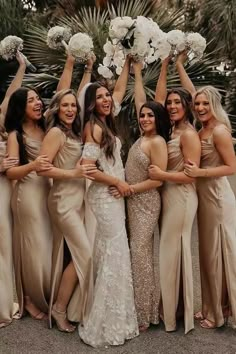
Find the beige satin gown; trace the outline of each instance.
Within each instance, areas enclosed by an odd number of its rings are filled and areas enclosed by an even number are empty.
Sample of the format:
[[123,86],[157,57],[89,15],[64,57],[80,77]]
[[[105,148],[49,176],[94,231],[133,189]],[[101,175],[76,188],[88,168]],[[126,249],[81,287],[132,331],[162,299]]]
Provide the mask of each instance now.
[[[20,315],[23,315],[24,305],[24,295],[27,295],[40,311],[47,312],[50,295],[50,284],[52,256],[52,231],[47,206],[47,199],[50,188],[50,183],[48,178],[37,175],[33,170],[26,176],[17,182],[13,192],[12,201],[12,205],[14,220],[13,251],[15,271],[16,287],[20,310]],[[26,150],[28,155],[28,160],[33,161],[39,154],[42,142],[34,139],[25,134],[24,137]]]
[[[198,215],[199,241],[200,266],[202,299],[202,312],[204,317],[215,323],[217,327],[223,326],[224,322],[223,310],[230,306],[235,321],[236,319],[236,208],[235,197],[228,180],[227,177],[209,178],[197,178],[197,186],[199,202]],[[212,136],[201,141],[202,149],[201,168],[208,168],[219,166],[224,164],[214,145]]]
[[[158,235],[155,231],[155,243],[154,240],[154,231],[158,223],[161,205],[160,194],[156,188],[145,192],[134,194],[127,199],[128,221],[128,226],[130,242],[131,260],[136,309],[137,313],[139,326],[148,326],[151,324],[159,324],[159,298],[160,294],[158,263]],[[150,164],[150,158],[141,150],[141,138],[134,143],[129,152],[125,168],[126,181],[130,184],[134,184],[142,182],[148,179],[148,168]]]
[[[184,312],[185,334],[194,328],[193,305],[193,289],[192,268],[191,245],[191,235],[192,227],[197,208],[198,201],[194,183],[186,184],[180,184],[168,182],[164,185],[162,196],[162,212],[160,238],[160,272],[161,294],[163,309],[164,320],[166,331],[174,331],[176,328],[176,314],[179,302],[184,304]],[[173,139],[168,142],[168,172],[179,172],[184,170],[184,157],[181,150],[180,143],[180,136]]]
[[[92,303],[93,295],[93,287],[92,248],[85,230],[83,220],[84,206],[85,180],[81,178],[55,180],[48,199],[50,213],[54,228],[53,256],[52,279],[52,291],[51,295],[50,308],[57,298],[58,290],[63,272],[64,250],[64,240],[67,245],[78,276],[78,284],[75,289],[68,305],[67,312],[67,316],[70,321],[79,322],[83,322],[84,317],[87,315]],[[82,145],[79,141],[66,136],[62,133],[64,137],[64,144],[60,149],[53,161],[55,167],[68,170],[75,168],[76,164],[81,157],[82,149]]]
[[[13,268],[12,245],[12,217],[10,203],[12,191],[11,184],[6,175],[0,172],[0,188],[1,192],[0,201],[0,328],[9,325],[11,322],[15,311],[14,306],[13,277]],[[6,154],[6,141],[2,140],[0,134],[0,165],[2,161]]]

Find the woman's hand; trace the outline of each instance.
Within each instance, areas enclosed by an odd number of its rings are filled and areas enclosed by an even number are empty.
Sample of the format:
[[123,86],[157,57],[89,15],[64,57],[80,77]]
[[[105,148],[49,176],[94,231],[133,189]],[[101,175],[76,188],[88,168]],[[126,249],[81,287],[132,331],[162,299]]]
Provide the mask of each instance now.
[[16,54],[16,58],[19,64],[19,66],[26,68],[26,62],[24,57],[21,52],[17,50]]
[[131,195],[133,192],[130,186],[127,182],[118,179],[116,184],[115,185],[115,186],[121,195],[122,197],[126,197]]
[[184,168],[184,172],[187,176],[192,177],[200,177],[201,175],[201,173],[202,169],[198,167],[196,163],[190,160],[189,159],[187,163],[185,163]]
[[155,180],[162,180],[163,169],[162,171],[158,166],[154,165],[150,165],[148,169],[150,179]]
[[109,194],[114,197],[118,199],[122,197],[122,196],[117,188],[113,186],[109,186],[108,191],[109,189]]
[[166,57],[166,58],[162,60],[162,66],[168,67],[168,66],[172,60],[172,58],[173,57],[170,56]]
[[10,168],[18,166],[19,162],[19,159],[15,157],[8,157],[8,155],[6,155],[6,156],[3,160],[1,165],[0,166],[0,171],[3,172]]
[[176,66],[179,64],[183,65],[187,60],[188,59],[187,52],[185,49],[184,51],[180,52],[177,56],[176,62]]
[[94,53],[92,53],[92,54],[87,60],[86,66],[87,70],[92,70],[93,68],[93,66],[96,60],[96,57]]
[[143,69],[143,63],[140,61],[135,61],[133,58],[132,60],[132,66],[134,74],[139,73],[141,73]]
[[75,173],[74,177],[77,178],[86,178],[92,180],[94,180],[94,177],[92,177],[92,174],[96,172],[97,172],[97,168],[95,164],[86,164],[82,165],[82,158],[76,163]]
[[37,172],[41,172],[43,171],[50,170],[53,166],[49,159],[48,159],[47,155],[39,155],[33,162],[33,170]]

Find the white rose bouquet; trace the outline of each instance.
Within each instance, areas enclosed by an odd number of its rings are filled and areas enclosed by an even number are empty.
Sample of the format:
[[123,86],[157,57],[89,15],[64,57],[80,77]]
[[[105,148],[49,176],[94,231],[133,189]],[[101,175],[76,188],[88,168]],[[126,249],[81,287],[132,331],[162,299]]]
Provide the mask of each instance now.
[[69,44],[67,44],[71,37],[71,30],[68,28],[67,28],[60,26],[55,26],[51,28],[50,28],[47,35],[47,44],[49,47],[49,48],[58,50],[61,49],[65,48],[67,51],[68,45]]
[[167,33],[167,42],[170,44],[171,48],[171,54],[174,56],[178,55],[181,52],[186,49],[186,37],[185,33],[180,30],[172,30]]
[[87,61],[87,59],[93,55],[93,51],[94,47],[92,39],[88,34],[78,32],[80,33],[77,33],[71,37],[68,46],[68,52],[73,56],[79,61],[83,63]]
[[[23,40],[19,37],[10,35],[6,37],[0,42],[0,54],[2,58],[8,61],[16,57],[17,51],[22,51],[23,49]],[[37,70],[34,65],[31,64],[27,58],[23,53],[21,53],[25,61],[27,66],[31,72],[36,72]]]
[[206,48],[206,42],[205,38],[200,35],[200,34],[196,32],[194,33],[190,33],[186,34],[186,42],[187,46],[188,54],[190,57],[193,56],[193,60],[196,61],[201,59]]

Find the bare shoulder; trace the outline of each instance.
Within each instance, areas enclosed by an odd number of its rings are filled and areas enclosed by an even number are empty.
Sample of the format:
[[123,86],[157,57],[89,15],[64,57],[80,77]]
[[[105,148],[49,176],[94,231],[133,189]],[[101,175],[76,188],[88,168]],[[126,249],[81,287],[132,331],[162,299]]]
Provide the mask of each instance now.
[[87,122],[85,126],[84,133],[85,139],[87,142],[91,142],[100,143],[102,139],[102,129],[98,124],[94,124],[93,128],[90,122]]
[[231,138],[231,132],[229,128],[224,124],[219,124],[215,126],[213,130],[213,138],[216,138],[217,139],[223,136],[228,136],[228,137],[230,136]]
[[57,127],[52,127],[47,133],[46,135],[49,136],[57,138],[55,137],[61,137],[63,134],[63,132]]
[[57,127],[52,127],[46,134],[44,139],[44,143],[47,142],[47,143],[51,143],[52,145],[59,144],[63,145],[65,139],[64,136],[63,132]]
[[8,142],[13,143],[14,142],[18,143],[17,138],[17,132],[15,131],[13,131],[9,133],[8,136]]
[[151,141],[150,147],[152,148],[150,149],[163,148],[161,147],[166,147],[166,143],[165,139],[161,136],[160,135],[156,135]]
[[181,134],[180,139],[182,144],[186,143],[190,143],[194,141],[195,142],[199,142],[200,145],[200,139],[198,134],[196,130],[192,128],[188,128],[190,129],[187,129]]

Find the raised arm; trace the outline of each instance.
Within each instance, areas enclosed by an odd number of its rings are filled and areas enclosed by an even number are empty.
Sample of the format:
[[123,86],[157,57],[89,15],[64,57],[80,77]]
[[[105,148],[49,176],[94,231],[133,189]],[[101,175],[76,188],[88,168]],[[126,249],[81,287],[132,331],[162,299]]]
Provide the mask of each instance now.
[[168,57],[162,61],[162,64],[158,81],[157,82],[156,90],[155,95],[155,101],[161,103],[164,107],[167,94],[167,75],[170,58]]
[[179,75],[182,87],[189,91],[193,97],[194,93],[195,95],[196,90],[186,71],[184,67],[184,62],[186,61],[187,57],[187,53],[184,51],[178,55],[176,62],[176,68]]
[[57,92],[64,89],[69,89],[71,86],[72,77],[75,60],[75,59],[72,55],[68,54],[66,60],[64,68],[56,89]]
[[146,102],[146,95],[143,84],[142,72],[142,68],[143,66],[141,62],[134,62],[133,60],[133,66],[135,78],[134,92],[135,100],[135,105],[137,114],[137,118],[139,115],[140,109],[142,105]]
[[4,117],[5,115],[7,110],[8,104],[10,97],[17,89],[21,87],[24,75],[25,74],[26,64],[24,59],[20,52],[17,52],[17,53],[16,57],[19,64],[19,67],[15,76],[7,90],[3,101],[0,107],[0,114],[1,112]]
[[81,91],[85,85],[91,82],[91,77],[94,63],[96,60],[96,56],[93,54],[87,61],[86,65],[85,66],[84,73],[82,79],[81,79],[79,87],[77,91],[77,96],[78,98]]
[[116,103],[121,104],[123,99],[125,95],[127,85],[129,76],[130,60],[131,60],[129,56],[127,56],[125,62],[124,66],[120,75],[116,82],[113,92],[113,96],[112,94],[113,99]]

